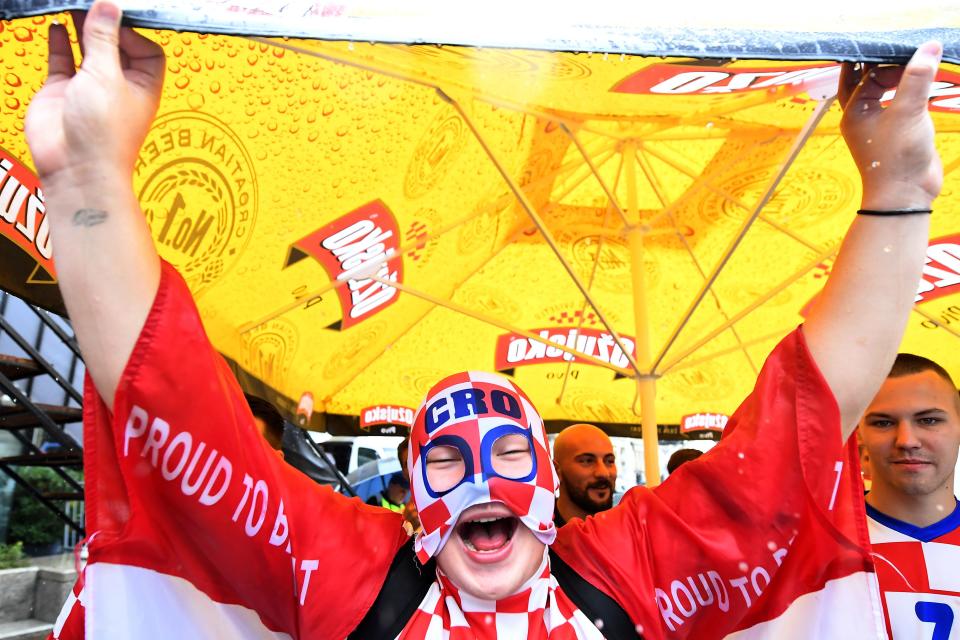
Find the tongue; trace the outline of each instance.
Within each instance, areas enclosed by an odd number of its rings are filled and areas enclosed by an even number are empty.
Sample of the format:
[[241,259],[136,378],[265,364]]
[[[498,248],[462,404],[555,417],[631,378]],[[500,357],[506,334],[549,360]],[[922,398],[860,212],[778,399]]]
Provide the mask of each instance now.
[[487,523],[476,523],[469,527],[468,535],[468,539],[475,549],[479,551],[493,551],[503,546],[508,540],[510,528],[510,522],[506,519],[501,519]]

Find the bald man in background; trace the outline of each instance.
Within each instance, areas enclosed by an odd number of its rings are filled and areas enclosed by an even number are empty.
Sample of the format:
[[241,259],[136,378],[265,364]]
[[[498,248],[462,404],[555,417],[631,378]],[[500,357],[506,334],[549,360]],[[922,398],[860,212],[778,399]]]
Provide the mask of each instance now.
[[582,518],[612,508],[614,489],[617,474],[616,460],[611,440],[601,429],[589,424],[575,424],[564,429],[555,440],[553,451],[554,464],[559,477],[559,496],[555,505],[554,522],[558,528],[573,518]]

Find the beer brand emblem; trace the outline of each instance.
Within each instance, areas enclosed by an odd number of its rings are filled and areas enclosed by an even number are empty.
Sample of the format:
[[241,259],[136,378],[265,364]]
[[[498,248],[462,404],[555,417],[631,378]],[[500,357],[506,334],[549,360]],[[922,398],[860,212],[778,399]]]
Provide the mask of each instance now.
[[32,273],[27,279],[27,284],[56,283],[56,276],[53,262],[48,219],[46,213],[44,199],[39,180],[29,169],[4,149],[0,148],[0,233],[18,246],[36,263]]
[[726,425],[729,419],[728,415],[716,413],[697,413],[683,416],[680,423],[680,427],[681,433],[687,433],[697,431],[707,431],[722,432]]
[[248,243],[257,212],[258,189],[252,160],[236,134],[222,122],[210,115],[193,111],[177,111],[160,116],[148,135],[135,165],[135,183],[138,188],[138,196],[162,256],[176,267],[196,294],[221,276],[236,262]]
[[[555,328],[532,329],[531,332],[540,336],[542,340],[535,340],[522,335],[510,333],[500,335],[497,340],[495,356],[495,368],[499,371],[506,371],[519,366],[535,364],[572,362],[590,364],[594,363],[559,349],[557,345],[568,347],[581,353],[622,368],[629,366],[629,360],[610,334],[604,331],[585,327],[579,329],[566,327],[553,327]],[[635,355],[635,344],[631,337],[620,335],[621,340],[631,355]]]
[[343,317],[340,328],[345,329],[370,317],[396,301],[398,290],[386,283],[391,282],[403,283],[403,261],[399,251],[399,228],[395,217],[382,201],[378,200],[366,204],[300,239],[290,247],[284,269],[310,256],[320,262],[331,279],[346,281],[346,285],[336,288],[343,312]]
[[397,425],[409,428],[412,427],[414,418],[414,410],[410,408],[402,406],[384,405],[375,405],[363,409],[360,413],[360,428],[366,430],[370,430],[372,426],[393,425]]

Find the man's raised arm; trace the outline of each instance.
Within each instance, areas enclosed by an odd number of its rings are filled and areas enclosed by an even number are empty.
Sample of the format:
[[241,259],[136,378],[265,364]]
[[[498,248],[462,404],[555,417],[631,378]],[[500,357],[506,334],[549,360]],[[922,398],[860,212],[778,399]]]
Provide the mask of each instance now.
[[[812,354],[838,401],[845,440],[852,432],[857,422],[893,364],[917,290],[928,240],[929,214],[912,212],[929,210],[943,183],[942,167],[934,145],[934,132],[926,101],[943,51],[936,42],[922,45],[906,67],[867,67],[861,79],[850,65],[845,65],[838,95],[844,110],[842,132],[863,179],[862,211],[874,212],[857,216],[845,238],[832,274],[805,325],[805,335]],[[880,107],[882,94],[898,85],[896,97],[888,107]]]
[[49,78],[30,104],[25,129],[34,162],[45,192],[60,288],[94,385],[108,406],[112,406],[116,387],[154,299],[160,276],[159,258],[132,187],[133,165],[159,103],[165,63],[162,48],[128,28],[120,29],[120,9],[108,2],[95,2],[82,26],[83,63],[77,70],[65,27],[56,24],[49,32]]

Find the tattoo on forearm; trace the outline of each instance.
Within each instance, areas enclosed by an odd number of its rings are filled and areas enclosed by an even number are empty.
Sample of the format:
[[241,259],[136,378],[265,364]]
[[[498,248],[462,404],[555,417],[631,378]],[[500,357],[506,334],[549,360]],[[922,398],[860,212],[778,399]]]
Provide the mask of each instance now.
[[73,217],[73,226],[91,227],[98,225],[104,222],[108,216],[107,212],[103,210],[87,208],[76,210]]

